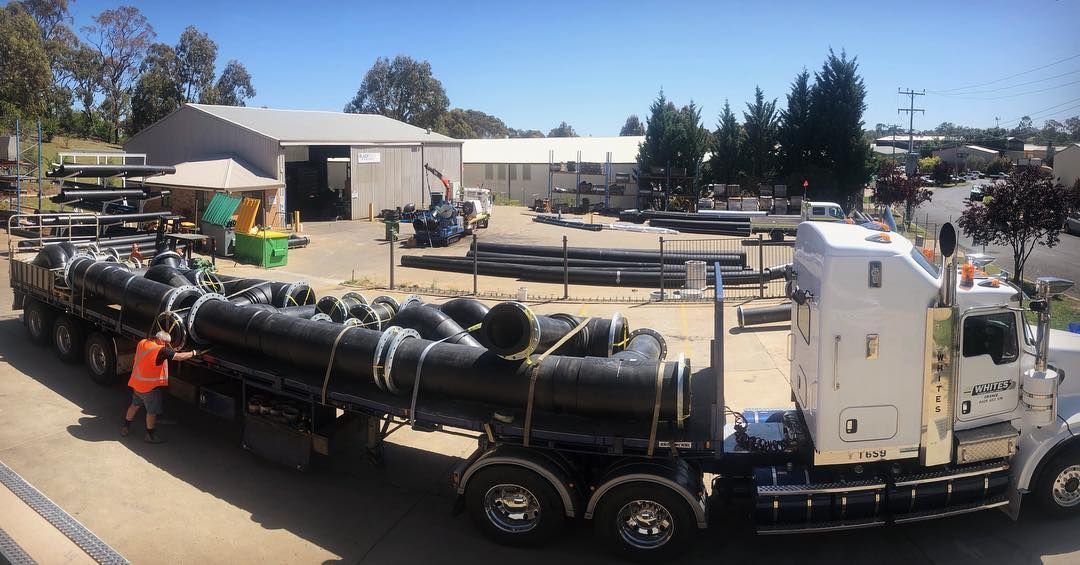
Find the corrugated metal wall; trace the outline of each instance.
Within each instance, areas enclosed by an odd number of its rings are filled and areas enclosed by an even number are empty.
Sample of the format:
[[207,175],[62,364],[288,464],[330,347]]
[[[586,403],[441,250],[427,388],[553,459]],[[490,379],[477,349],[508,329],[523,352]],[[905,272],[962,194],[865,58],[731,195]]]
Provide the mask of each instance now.
[[[534,198],[547,198],[549,164],[465,163],[464,168],[464,182],[466,186],[487,188],[493,193],[527,206],[532,206]],[[554,195],[556,199],[562,201],[574,201],[574,188],[578,179],[573,173],[557,173],[554,177],[554,186],[564,188],[571,192]],[[611,195],[609,202],[612,207],[630,208],[636,206],[637,186],[632,182],[625,188],[625,195]],[[617,163],[612,165],[612,184],[615,184],[614,173],[632,173],[635,164],[621,164]],[[603,186],[604,176],[582,175],[581,179],[599,186]],[[602,202],[602,195],[584,195],[594,202]]]
[[[351,167],[352,206],[353,218],[367,217],[369,204],[373,204],[375,212],[412,203],[420,207],[426,207],[428,182],[439,183],[434,177],[428,178],[423,166],[425,161],[452,180],[461,180],[461,148],[456,143],[418,146],[352,146],[350,153]],[[360,154],[378,154],[378,163],[365,163],[360,160]]]

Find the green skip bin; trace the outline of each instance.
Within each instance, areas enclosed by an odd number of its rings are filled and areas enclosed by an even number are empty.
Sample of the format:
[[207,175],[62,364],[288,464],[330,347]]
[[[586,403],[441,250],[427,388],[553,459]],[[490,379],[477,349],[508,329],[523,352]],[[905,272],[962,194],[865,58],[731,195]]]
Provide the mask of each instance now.
[[238,260],[268,268],[287,265],[288,245],[288,233],[267,230],[252,234],[236,233],[235,254]]

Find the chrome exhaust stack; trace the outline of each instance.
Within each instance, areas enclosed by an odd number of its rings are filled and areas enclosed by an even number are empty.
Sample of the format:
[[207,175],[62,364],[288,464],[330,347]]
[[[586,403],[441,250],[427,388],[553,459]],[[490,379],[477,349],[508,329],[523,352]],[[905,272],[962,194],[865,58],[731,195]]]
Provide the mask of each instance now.
[[1025,423],[1035,426],[1045,426],[1053,423],[1056,416],[1056,401],[1059,373],[1048,366],[1048,362],[1051,313],[1051,298],[1068,290],[1074,285],[1072,281],[1055,277],[1041,277],[1036,280],[1036,299],[1030,303],[1030,309],[1038,314],[1036,350],[1036,358],[1034,367],[1023,374],[1022,381],[1021,400],[1025,408],[1024,415]]
[[939,235],[939,243],[942,255],[942,282],[939,292],[938,307],[953,307],[956,302],[956,284],[957,270],[955,256],[957,237],[955,229],[950,222],[942,226]]
[[950,222],[942,226],[939,235],[939,243],[942,255],[941,283],[937,304],[927,309],[924,350],[923,400],[919,457],[920,464],[927,467],[951,463],[953,452],[953,391],[956,378],[956,365],[958,349],[958,340],[956,302],[956,231]]

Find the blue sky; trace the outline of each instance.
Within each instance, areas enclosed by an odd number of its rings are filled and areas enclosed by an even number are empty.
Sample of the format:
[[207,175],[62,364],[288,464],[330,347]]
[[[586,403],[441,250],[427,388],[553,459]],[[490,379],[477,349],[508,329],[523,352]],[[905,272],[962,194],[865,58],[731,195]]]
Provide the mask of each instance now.
[[[974,126],[1012,125],[1023,114],[1059,119],[1080,114],[1080,2],[1069,0],[895,2],[771,1],[743,2],[391,2],[171,1],[135,2],[148,17],[162,42],[173,44],[186,25],[195,25],[219,43],[219,64],[236,57],[251,71],[258,96],[248,105],[340,111],[377,57],[404,54],[430,61],[453,106],[480,110],[498,116],[513,128],[548,130],[565,119],[582,135],[615,135],[629,113],[643,117],[660,87],[675,103],[698,102],[711,129],[726,97],[739,112],[757,84],[782,107],[790,81],[803,68],[818,69],[830,47],[857,56],[868,91],[866,124],[907,122],[897,114],[897,87],[926,89],[929,95],[916,98],[927,114],[916,116],[916,129],[947,121]],[[76,27],[89,23],[92,15],[121,2],[97,0],[76,0],[72,6]],[[1033,72],[1024,72],[1070,57],[1074,58]]]

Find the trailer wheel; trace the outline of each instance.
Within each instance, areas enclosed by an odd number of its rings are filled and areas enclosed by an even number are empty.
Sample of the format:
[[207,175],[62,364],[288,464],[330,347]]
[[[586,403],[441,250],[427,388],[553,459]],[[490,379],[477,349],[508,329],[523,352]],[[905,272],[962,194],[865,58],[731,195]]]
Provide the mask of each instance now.
[[76,363],[82,360],[85,337],[85,330],[82,322],[68,315],[64,314],[56,317],[52,327],[53,344],[58,357],[66,363]]
[[542,544],[562,531],[565,520],[565,510],[559,496],[553,486],[545,479],[535,472],[517,466],[499,465],[480,470],[469,482],[465,495],[466,507],[475,524],[492,540],[500,544],[516,546],[530,546]]
[[37,300],[29,300],[24,309],[24,321],[31,341],[36,344],[41,345],[45,345],[51,342],[52,338],[51,330],[56,312],[50,307]]
[[770,240],[773,242],[780,242],[784,241],[785,235],[784,230],[772,230],[770,233]]
[[1038,503],[1046,514],[1055,518],[1067,518],[1080,516],[1080,449],[1074,447],[1054,457],[1041,472],[1035,491]]
[[661,485],[642,483],[631,483],[614,489],[602,498],[595,516],[597,533],[610,550],[624,558],[640,562],[661,563],[670,561],[687,549],[696,534],[697,525],[692,511],[682,497],[667,487]]
[[87,337],[85,347],[85,360],[89,376],[92,381],[103,386],[111,386],[117,382],[117,356],[113,339],[100,332],[94,331]]

